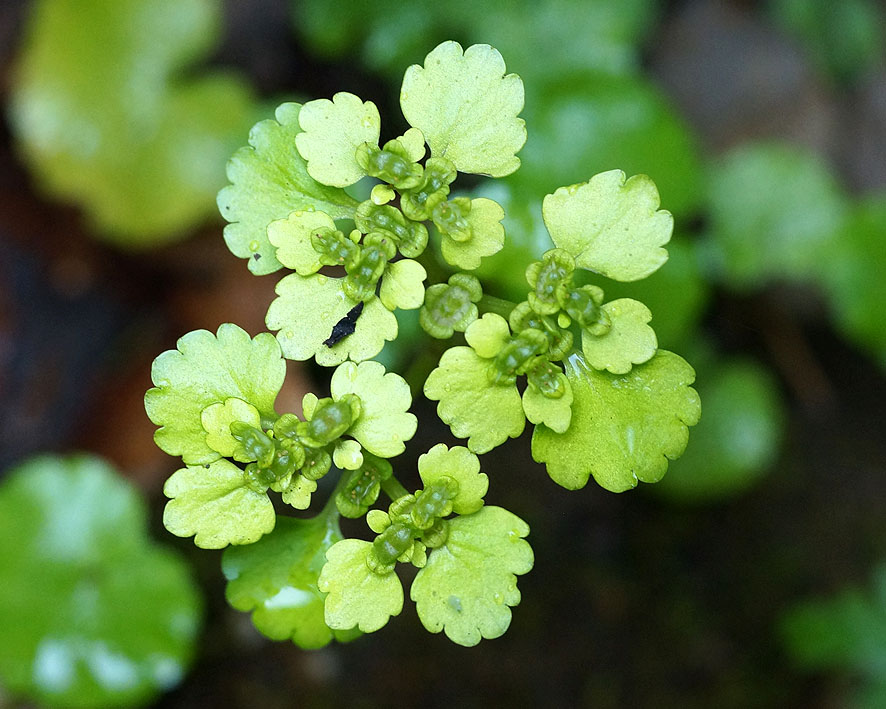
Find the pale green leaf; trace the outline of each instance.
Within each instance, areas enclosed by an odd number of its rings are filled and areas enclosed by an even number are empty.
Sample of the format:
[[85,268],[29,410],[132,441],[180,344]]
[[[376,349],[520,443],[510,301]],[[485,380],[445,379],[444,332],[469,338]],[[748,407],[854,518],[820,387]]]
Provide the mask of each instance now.
[[252,622],[259,631],[273,640],[291,640],[303,649],[315,649],[326,645],[339,634],[328,627],[324,619],[324,596],[317,587],[319,574],[326,560],[325,553],[342,536],[334,517],[321,516],[308,520],[278,516],[274,530],[252,545],[226,548],[222,558],[222,569],[227,581],[226,598],[235,609],[252,613]]
[[415,433],[417,426],[417,416],[407,412],[412,402],[412,396],[408,385],[402,377],[392,372],[386,373],[383,365],[373,360],[358,364],[348,362],[340,365],[332,376],[330,389],[333,399],[338,400],[347,394],[356,394],[361,400],[362,410],[358,420],[348,429],[348,435],[355,437],[370,453],[387,458],[398,455],[405,450],[404,441],[409,440]]
[[335,229],[335,224],[332,218],[324,212],[316,211],[295,211],[286,218],[271,222],[267,229],[268,240],[276,249],[276,257],[283,266],[294,270],[303,277],[317,272],[322,266],[319,260],[319,253],[312,245],[311,236],[319,229]]
[[471,199],[471,208],[467,220],[471,228],[471,238],[465,241],[458,241],[443,233],[441,240],[441,248],[444,259],[452,266],[466,270],[472,270],[478,268],[483,257],[490,256],[501,250],[505,240],[505,232],[501,222],[505,215],[501,206],[493,200],[484,198]]
[[231,223],[225,227],[224,236],[229,249],[238,257],[249,259],[249,270],[258,275],[271,273],[281,268],[273,245],[268,241],[267,228],[271,222],[285,218],[294,211],[322,211],[334,219],[353,217],[358,202],[339,189],[321,185],[308,175],[304,161],[296,150],[295,139],[300,130],[298,121],[300,105],[286,102],[276,109],[275,120],[265,120],[255,125],[249,133],[249,145],[235,152],[227,165],[227,177],[231,184],[219,192],[217,202],[222,216]]
[[471,323],[465,332],[466,341],[481,358],[494,358],[504,345],[511,333],[507,320],[495,313],[486,313],[480,318]]
[[534,561],[532,549],[524,539],[529,534],[529,527],[521,519],[504,509],[486,505],[478,513],[449,520],[449,534],[445,544],[431,553],[425,567],[419,571],[412,585],[410,594],[423,625],[432,633],[443,631],[452,641],[464,646],[475,646],[482,638],[491,639],[502,636],[511,623],[511,607],[521,602],[516,576],[527,573],[532,568]]
[[229,544],[251,544],[273,529],[275,521],[273,506],[266,493],[256,491],[250,487],[245,472],[227,460],[218,460],[207,465],[185,467],[175,472],[164,484],[164,494],[171,499],[165,506],[163,518],[164,525],[171,533],[181,537],[195,536],[195,544],[199,547],[209,549],[223,548]]
[[644,175],[636,175],[628,179],[620,169],[594,175],[588,182],[561,188],[543,199],[543,219],[555,245],[575,256],[576,265],[619,281],[633,281],[641,279],[656,271],[667,259],[667,252],[663,247],[670,239],[673,228],[673,219],[670,213],[660,209],[659,195],[652,180]]
[[458,43],[449,41],[440,45],[427,56],[424,67],[414,64],[405,73],[400,95],[401,107],[408,123],[422,131],[433,156],[448,158],[459,171],[502,177],[518,169],[521,161],[515,156],[527,139],[524,121],[517,117],[523,106],[523,83],[515,74],[505,75],[505,64],[498,51],[487,45],[473,45],[464,52]]
[[558,378],[565,387],[565,393],[560,398],[550,398],[546,396],[535,386],[529,383],[524,391],[522,399],[523,408],[527,419],[534,424],[543,424],[557,433],[563,433],[569,428],[572,418],[572,409],[573,395],[571,386],[565,374],[560,373]]
[[[357,441],[346,439],[341,439],[336,442],[332,457],[334,465],[341,470],[356,470],[362,465],[364,459],[361,446]],[[347,364],[340,366],[346,366]]]
[[221,32],[223,10],[213,0],[167,0],[118,2],[114,0],[45,0],[28,4],[30,17],[11,93],[10,116],[20,151],[41,184],[51,195],[80,204],[99,235],[123,246],[143,247],[180,238],[212,215],[214,196],[220,185],[225,162],[257,116],[258,106],[246,82],[230,72],[211,69],[206,60],[215,53]]
[[245,423],[255,428],[261,428],[261,414],[254,406],[238,398],[229,398],[223,403],[213,404],[204,409],[201,415],[201,422],[206,433],[206,444],[223,457],[234,458],[241,462],[249,462],[249,458],[243,458],[236,455],[241,447],[241,443],[233,437],[230,427],[231,423],[240,422]]
[[0,624],[0,671],[4,692],[3,706],[20,705],[8,695],[26,697],[42,706],[73,707],[137,706],[148,703],[155,693],[173,688],[185,674],[199,629],[201,597],[182,558],[152,543],[148,536],[146,506],[137,491],[103,461],[92,456],[42,457],[33,458],[9,471],[0,485]]
[[277,343],[269,333],[261,333],[252,340],[244,330],[233,324],[221,324],[216,335],[206,330],[192,331],[178,340],[177,349],[164,352],[155,359],[152,368],[152,380],[155,386],[145,394],[145,409],[151,421],[161,427],[154,436],[158,446],[168,454],[182,457],[186,464],[203,464],[218,459],[220,454],[208,445],[201,418],[203,410],[212,404],[225,402],[228,398],[238,398],[252,405],[264,416],[275,417],[274,402],[285,378],[286,368]]
[[347,92],[339,92],[334,95],[332,100],[320,99],[310,101],[303,106],[298,119],[302,132],[295,136],[295,141],[299,154],[306,160],[308,174],[322,184],[337,187],[344,187],[355,183],[365,176],[365,172],[356,161],[356,149],[365,143],[376,146],[379,140],[380,120],[378,110],[372,102],[362,102],[360,98]]
[[596,369],[606,370],[614,374],[624,374],[630,371],[632,366],[648,361],[657,351],[657,339],[654,331],[648,324],[652,317],[651,311],[641,302],[627,298],[623,298],[604,304],[601,308],[611,320],[611,328],[605,335],[595,336],[586,330],[582,330],[582,348],[588,363]]
[[308,479],[304,475],[298,474],[292,476],[288,484],[282,491],[282,498],[285,503],[291,505],[294,509],[305,510],[310,507],[311,497],[317,488],[317,481]]
[[803,279],[817,276],[832,254],[834,243],[838,243],[849,216],[849,206],[846,194],[828,165],[814,153],[786,143],[745,143],[731,151],[715,164],[708,179],[707,198],[708,214],[706,225],[710,236],[705,254],[712,268],[732,287],[742,289],[755,288],[775,279]]
[[424,391],[426,397],[439,402],[437,409],[438,416],[449,426],[455,436],[463,438],[468,437],[468,448],[478,454],[487,452],[512,437],[518,437],[526,424],[520,396],[515,384],[492,384],[487,374],[490,361],[480,358],[470,347],[453,347],[444,353],[437,368],[432,371],[425,382]]
[[397,308],[408,310],[418,308],[423,304],[425,291],[423,283],[427,277],[427,273],[423,266],[416,261],[409,259],[404,259],[388,264],[382,279],[378,297],[388,310],[392,311]]
[[356,627],[363,632],[373,632],[384,626],[391,616],[400,614],[403,604],[403,590],[398,576],[393,572],[383,575],[375,574],[367,564],[367,555],[372,549],[372,543],[357,539],[345,539],[334,544],[326,553],[327,561],[320,574],[318,585],[320,591],[328,594],[325,603],[325,620],[330,629],[349,630]]
[[458,493],[452,500],[453,512],[460,515],[467,515],[475,512],[483,506],[483,500],[488,488],[488,476],[480,471],[480,463],[478,457],[462,446],[455,446],[450,449],[445,444],[439,443],[418,458],[419,474],[426,488],[443,477],[448,477],[458,482]]
[[693,369],[679,356],[660,349],[651,360],[620,376],[593,370],[578,353],[565,361],[566,373],[573,390],[572,423],[565,433],[559,434],[541,424],[535,428],[532,443],[532,453],[535,460],[546,464],[548,473],[554,481],[568,489],[577,489],[585,486],[591,474],[601,486],[613,492],[619,492],[635,487],[638,482],[656,482],[665,475],[669,459],[677,459],[687,446],[689,436],[688,427],[698,423],[701,412],[699,396],[690,386],[696,377]]
[[318,364],[325,366],[334,366],[348,359],[359,361],[371,358],[380,352],[386,340],[393,340],[397,335],[397,320],[376,297],[367,301],[357,321],[355,332],[330,347],[323,343],[330,337],[333,327],[356,305],[342,291],[341,280],[317,274],[306,277],[291,273],[276,285],[277,298],[270,305],[266,319],[269,330],[279,330],[277,337],[285,357],[294,360],[305,360],[315,357]]

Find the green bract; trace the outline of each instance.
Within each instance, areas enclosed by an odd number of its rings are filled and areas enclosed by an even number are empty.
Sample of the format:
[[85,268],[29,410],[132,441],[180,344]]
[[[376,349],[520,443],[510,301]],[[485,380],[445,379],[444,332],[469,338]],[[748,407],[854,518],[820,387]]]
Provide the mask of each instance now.
[[527,139],[524,121],[517,117],[523,107],[524,96],[522,80],[514,74],[505,75],[505,64],[498,51],[487,45],[474,45],[465,50],[457,43],[449,41],[440,45],[426,57],[424,66],[413,65],[405,74],[400,94],[400,102],[403,113],[410,125],[421,130],[434,157],[447,157],[460,172],[486,174],[496,177],[508,175],[519,168],[520,160],[515,156]]
[[[620,491],[663,476],[669,458],[678,458],[700,413],[692,369],[676,355],[659,351],[649,309],[628,292],[607,300],[602,276],[627,283],[649,276],[665,262],[673,222],[650,178],[609,171],[547,196],[537,215],[525,183],[517,190],[484,184],[482,196],[458,193],[459,171],[500,177],[516,171],[526,134],[522,118],[523,86],[492,47],[445,42],[405,74],[400,102],[411,129],[379,146],[380,120],[376,106],[348,93],[278,108],[277,120],[260,123],[228,166],[232,183],[219,194],[229,246],[259,274],[287,268],[265,317],[269,333],[252,339],[235,325],[192,333],[156,361],[145,408],[158,425],[157,444],[186,463],[166,482],[168,530],[209,549],[239,544],[224,554],[229,599],[267,635],[311,648],[379,629],[402,610],[404,591],[396,568],[403,563],[418,569],[410,594],[425,627],[467,647],[504,634],[520,596],[515,579],[534,564],[525,522],[503,508],[483,506],[490,482],[477,456],[521,434],[527,419],[536,426],[531,449],[555,481],[568,488],[581,488],[592,474],[604,488]],[[437,402],[437,414],[467,446],[434,445],[418,459],[419,490],[404,486],[411,469],[396,459],[417,431],[411,391],[443,352],[422,386],[426,397]],[[304,394],[301,415],[274,411],[285,370],[283,357],[336,367],[327,398]],[[274,516],[274,493],[295,509],[308,510],[317,494],[326,498],[322,514],[308,520]],[[364,519],[374,539],[342,538],[338,518]],[[404,378],[371,359],[395,338],[383,361],[410,363]],[[447,339],[465,333],[447,349],[422,346],[421,336]],[[516,251],[506,246],[504,222],[521,240]],[[473,271],[482,266],[492,277],[488,292]],[[522,301],[503,300],[501,284]],[[417,318],[400,317],[395,311],[417,310]],[[357,202],[340,188],[367,198]]]
[[273,505],[265,493],[254,489],[244,471],[226,460],[219,460],[205,466],[193,466],[180,469],[169,478],[164,487],[164,494],[171,499],[164,510],[163,523],[169,531],[180,537],[195,536],[195,545],[209,549],[222,548],[230,544],[251,544],[274,528],[275,519]]
[[429,375],[424,387],[425,397],[439,402],[437,411],[440,418],[451,427],[454,435],[468,439],[468,448],[476,453],[485,453],[512,437],[520,436],[526,423],[519,392],[513,383],[496,384],[489,380],[489,362],[478,355],[470,347],[454,347],[444,353],[437,368]]
[[222,324],[215,335],[205,330],[193,331],[178,340],[177,349],[165,352],[155,359],[152,369],[152,380],[155,386],[145,394],[145,407],[150,420],[161,427],[155,434],[155,440],[160,448],[171,455],[182,457],[186,464],[206,464],[222,456],[206,442],[207,434],[202,418],[204,410],[214,404],[223,404],[232,398],[239,399],[255,408],[263,416],[274,416],[274,401],[285,378],[285,364],[276,341],[268,333],[261,333],[254,338],[234,324]]
[[566,375],[571,384],[574,397],[572,423],[565,433],[559,434],[542,425],[536,427],[532,443],[533,458],[547,465],[548,473],[555,482],[569,489],[583,488],[591,474],[602,487],[617,493],[635,487],[638,482],[657,482],[665,473],[669,460],[681,456],[688,442],[688,427],[698,422],[701,413],[698,394],[690,387],[695,377],[693,369],[679,356],[661,350],[645,364],[633,367],[629,374],[619,376],[596,371],[588,366],[581,355],[574,355],[567,361]]
[[281,267],[267,233],[268,225],[276,220],[285,218],[294,211],[322,211],[335,218],[352,217],[357,203],[342,190],[317,183],[307,172],[305,162],[296,150],[295,139],[299,132],[299,103],[285,103],[276,110],[275,120],[266,120],[256,124],[250,132],[250,145],[237,151],[227,165],[227,176],[231,184],[219,192],[217,202],[222,216],[231,223],[224,229],[225,240],[233,255],[248,259],[249,270],[258,275],[272,273]]
[[46,456],[32,459],[11,471],[0,487],[0,625],[3,629],[0,645],[0,682],[10,694],[28,696],[45,705],[89,708],[99,706],[132,706],[145,703],[158,691],[170,689],[179,682],[192,655],[200,614],[199,596],[182,559],[151,542],[147,534],[145,505],[132,488],[99,458],[82,456],[63,458]]
[[450,524],[449,535],[445,544],[431,553],[426,566],[419,571],[412,585],[410,594],[423,625],[431,632],[444,631],[451,640],[465,646],[474,646],[483,638],[489,639],[501,636],[508,628],[511,618],[510,606],[518,605],[520,598],[516,576],[528,572],[533,566],[533,554],[529,544],[522,539],[529,533],[528,525],[510,512],[498,507],[485,507],[475,514],[453,520]]
[[556,246],[569,252],[576,259],[576,265],[619,281],[633,281],[641,279],[656,271],[667,260],[667,252],[663,247],[670,239],[673,227],[673,219],[670,213],[659,209],[660,201],[655,185],[646,175],[637,175],[628,179],[621,170],[614,170],[594,176],[589,182],[562,188],[544,198],[543,209],[544,222]]
[[326,552],[327,562],[320,575],[318,585],[320,591],[328,594],[325,603],[325,621],[329,627],[338,630],[349,630],[356,628],[363,632],[373,632],[384,626],[390,617],[401,613],[403,602],[403,588],[396,574],[378,575],[367,566],[367,556],[372,548],[371,543],[355,539],[346,539],[336,543]]

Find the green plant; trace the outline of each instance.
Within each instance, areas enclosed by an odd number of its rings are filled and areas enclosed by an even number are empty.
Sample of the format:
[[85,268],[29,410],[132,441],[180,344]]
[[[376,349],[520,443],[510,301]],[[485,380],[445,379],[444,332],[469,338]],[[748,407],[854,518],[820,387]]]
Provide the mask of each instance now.
[[182,558],[148,539],[146,507],[136,491],[103,460],[87,455],[63,457],[45,455],[33,458],[11,470],[0,487],[0,625],[4,639],[0,645],[0,684],[12,694],[30,697],[45,705],[73,707],[134,706],[178,684],[191,657],[200,624],[200,598]]
[[[459,172],[500,178],[517,170],[526,132],[522,119],[523,87],[494,48],[445,42],[405,74],[399,100],[410,129],[379,147],[380,119],[376,106],[351,94],[278,107],[275,119],[259,123],[228,165],[230,184],[218,196],[228,246],[255,274],[294,271],[280,280],[266,318],[270,332],[251,337],[234,324],[189,333],[155,361],[145,405],[160,447],[186,464],[166,482],[165,526],[207,548],[229,547],[222,560],[231,604],[252,614],[261,631],[311,648],[380,628],[403,607],[403,589],[395,568],[399,561],[419,568],[409,593],[426,628],[465,646],[504,634],[520,596],[515,580],[534,564],[526,523],[506,509],[484,504],[489,482],[477,456],[523,433],[527,419],[533,425],[532,452],[554,481],[569,489],[583,488],[591,476],[606,490],[623,491],[663,477],[669,460],[680,456],[701,411],[692,368],[676,354],[658,349],[647,306],[628,297],[607,301],[594,277],[634,283],[664,265],[673,224],[650,178],[609,171],[545,196],[541,212],[554,247],[525,268],[528,296],[519,304],[491,296],[472,272],[504,246],[503,208],[491,198],[449,194]],[[408,382],[371,359],[399,334],[395,311],[418,310],[421,330],[432,339],[458,338],[424,382],[423,392],[464,446],[435,445],[417,461],[421,486],[410,494],[388,460],[401,454],[417,429]],[[329,397],[304,396],[302,415],[275,412],[274,403],[285,376],[285,358],[333,367]],[[276,515],[268,491],[304,511],[333,464],[340,476],[319,516],[296,520]],[[342,537],[338,518],[364,518],[375,536],[372,541]],[[392,500],[386,511],[372,508],[383,491]],[[354,196],[367,177],[373,185],[362,202]],[[439,281],[424,287],[430,271]]]

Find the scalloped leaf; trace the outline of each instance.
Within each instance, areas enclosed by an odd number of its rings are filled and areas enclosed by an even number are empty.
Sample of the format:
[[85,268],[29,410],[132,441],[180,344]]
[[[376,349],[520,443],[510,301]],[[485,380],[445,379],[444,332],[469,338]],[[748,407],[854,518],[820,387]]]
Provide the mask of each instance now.
[[591,475],[600,486],[613,492],[619,492],[635,487],[638,482],[656,482],[665,475],[669,459],[679,458],[688,443],[688,427],[697,423],[702,412],[697,392],[690,387],[695,377],[694,370],[679,356],[660,349],[650,361],[634,367],[627,375],[614,375],[592,369],[578,353],[565,360],[566,374],[573,389],[572,422],[566,433],[559,434],[542,425],[536,427],[532,441],[532,456],[538,462],[545,463],[549,474],[554,481],[568,489],[578,489],[585,486]]
[[457,42],[449,41],[441,44],[426,57],[424,66],[412,65],[405,73],[400,95],[400,104],[407,122],[422,131],[433,156],[448,158],[459,171],[500,177],[510,174],[519,168],[520,162],[516,155],[526,141],[525,122],[517,117],[523,107],[524,97],[522,80],[515,74],[505,75],[505,64],[499,52],[486,44],[473,45],[464,51]]
[[525,420],[520,395],[515,384],[492,384],[486,374],[491,362],[480,357],[470,347],[453,347],[444,353],[437,368],[432,371],[424,385],[425,396],[429,399],[438,401],[437,412],[440,419],[450,426],[453,435],[462,438],[468,437],[467,447],[474,453],[485,453],[511,438],[519,436],[523,431]]
[[282,491],[282,498],[283,502],[299,510],[307,510],[310,506],[312,494],[317,490],[317,481],[308,479],[304,475],[298,474],[292,476],[288,484]]
[[175,472],[164,484],[164,494],[171,499],[164,508],[163,522],[168,531],[180,537],[195,536],[194,543],[199,547],[207,549],[223,548],[229,544],[251,544],[274,528],[275,518],[273,506],[266,493],[256,491],[251,487],[244,471],[229,461],[222,459],[207,465],[185,467]]
[[628,179],[620,169],[594,175],[588,182],[560,188],[543,199],[543,219],[555,245],[573,255],[578,266],[619,281],[637,281],[656,271],[667,259],[667,252],[663,247],[670,239],[673,228],[673,218],[669,212],[659,209],[660,203],[658,192],[652,180],[646,175],[636,175]]
[[252,622],[261,633],[274,640],[290,640],[303,649],[315,649],[325,646],[333,639],[350,639],[346,634],[329,629],[324,620],[324,594],[320,592],[317,584],[320,572],[326,561],[325,552],[343,537],[334,518],[321,516],[307,520],[278,516],[274,530],[254,544],[226,549],[222,558],[222,570],[227,580],[226,597],[231,606],[238,610],[251,613]]
[[424,267],[416,261],[409,259],[403,259],[389,264],[386,268],[381,283],[379,291],[379,298],[388,310],[400,309],[409,310],[419,308],[424,302],[425,291],[424,282],[428,276]]
[[0,626],[3,630],[0,645],[0,675],[6,693],[27,696],[43,705],[73,707],[134,706],[146,703],[155,693],[173,688],[180,681],[191,659],[200,623],[201,597],[182,558],[148,538],[145,505],[138,492],[105,462],[95,456],[42,456],[31,459],[10,470],[0,487]]
[[211,215],[224,164],[258,114],[256,101],[246,82],[230,72],[208,71],[206,60],[220,40],[221,8],[209,0],[159,0],[155,2],[78,2],[69,0],[30,3],[33,7],[11,97],[10,118],[24,156],[48,193],[83,206],[99,235],[121,246],[144,247],[181,238]]
[[192,331],[178,340],[177,349],[164,352],[155,359],[152,368],[152,380],[155,386],[145,394],[145,408],[150,421],[161,427],[153,434],[157,445],[168,454],[182,457],[186,464],[202,464],[212,462],[221,456],[206,443],[206,433],[201,418],[203,410],[212,404],[223,403],[230,398],[238,398],[252,405],[264,416],[275,416],[274,402],[285,378],[286,368],[277,341],[268,333],[261,333],[253,339],[237,325],[226,323],[219,327],[216,336],[206,330]]
[[367,301],[357,320],[355,331],[330,347],[323,343],[331,336],[334,325],[344,318],[356,304],[345,295],[339,279],[317,274],[306,277],[292,274],[282,279],[276,286],[277,297],[270,305],[266,319],[267,328],[278,331],[277,338],[285,358],[296,360],[307,360],[314,356],[318,364],[325,366],[335,366],[347,360],[361,361],[373,357],[380,352],[385,342],[396,338],[398,330],[396,317],[375,297]]
[[234,255],[248,259],[249,270],[258,275],[271,273],[282,267],[266,232],[270,223],[287,217],[294,211],[322,211],[334,219],[353,218],[357,202],[342,190],[317,183],[307,172],[305,162],[296,150],[295,139],[300,131],[299,120],[300,104],[284,103],[276,109],[275,120],[269,119],[255,125],[249,133],[249,146],[241,148],[231,157],[227,167],[227,177],[231,183],[219,192],[217,202],[222,216],[229,222],[224,231],[225,243]]
[[434,633],[442,631],[454,642],[467,647],[474,646],[483,638],[492,639],[503,635],[511,623],[511,607],[521,602],[516,576],[527,573],[533,567],[534,559],[531,547],[523,538],[529,534],[529,526],[515,515],[500,507],[486,506],[476,513],[450,520],[446,544],[432,552],[425,567],[418,572],[411,588],[410,596],[415,603],[418,615],[427,630]]
[[362,411],[356,422],[346,432],[358,440],[369,452],[388,459],[405,451],[405,441],[411,439],[417,428],[417,417],[407,411],[412,403],[411,391],[406,381],[394,372],[387,373],[383,365],[373,360],[359,363],[348,362],[341,364],[333,374],[330,385],[331,397],[337,401],[347,394],[356,394],[362,402]]
[[655,354],[658,345],[655,332],[648,324],[652,317],[650,310],[641,302],[626,297],[603,304],[602,309],[611,320],[611,328],[605,335],[596,336],[585,330],[582,331],[582,348],[587,361],[595,369],[606,370],[614,374],[625,374],[630,371],[633,365],[645,363]]
[[557,433],[563,433],[569,428],[572,418],[572,407],[573,397],[572,388],[565,374],[560,373],[558,378],[565,387],[565,393],[560,398],[550,398],[546,396],[534,385],[528,383],[522,397],[522,405],[527,419],[534,424],[543,424]]
[[484,198],[471,199],[471,209],[467,218],[472,234],[468,241],[457,241],[443,233],[441,240],[441,248],[444,259],[452,266],[465,270],[472,270],[478,268],[483,257],[491,256],[501,250],[505,241],[505,230],[500,221],[506,216],[503,208],[493,200]]
[[267,228],[268,241],[276,248],[276,257],[283,266],[295,270],[299,275],[307,276],[317,272],[322,266],[319,260],[320,253],[312,246],[311,237],[316,230],[324,228],[335,229],[334,220],[323,211],[299,211],[292,212],[287,218],[271,222]]
[[456,497],[452,499],[453,513],[460,515],[469,515],[479,510],[484,504],[483,498],[488,491],[488,476],[480,471],[480,463],[478,457],[461,445],[450,448],[441,443],[434,446],[426,453],[420,456],[418,460],[419,474],[426,488],[442,477],[448,477],[456,481],[459,487]]
[[306,161],[308,174],[322,184],[337,187],[345,187],[355,183],[367,174],[356,161],[356,149],[365,143],[377,146],[380,133],[380,118],[377,107],[370,101],[363,102],[357,95],[346,92],[337,92],[332,99],[315,99],[304,104],[299,115],[299,124],[302,130],[295,138],[297,150]]
[[391,617],[400,614],[403,604],[403,591],[401,583],[395,571],[383,576],[372,571],[367,564],[367,556],[372,548],[372,542],[356,539],[345,539],[333,545],[326,553],[327,561],[321,572],[318,583],[319,590],[328,594],[325,601],[325,620],[330,629],[345,630],[356,628],[365,633],[373,632],[383,627]]

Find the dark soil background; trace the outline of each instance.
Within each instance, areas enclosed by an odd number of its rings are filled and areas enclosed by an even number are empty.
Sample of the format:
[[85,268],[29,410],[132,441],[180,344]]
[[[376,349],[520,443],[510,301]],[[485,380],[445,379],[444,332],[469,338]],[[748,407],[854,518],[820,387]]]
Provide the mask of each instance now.
[[[524,598],[505,637],[466,650],[422,629],[410,605],[382,631],[352,644],[308,652],[258,636],[247,618],[226,606],[218,553],[201,551],[161,530],[162,484],[176,463],[155,448],[142,403],[152,359],[188,330],[234,321],[253,333],[263,330],[263,314],[272,297],[273,279],[251,278],[221,242],[221,223],[214,220],[181,244],[135,255],[117,251],[91,238],[77,209],[41,197],[14,151],[8,126],[0,126],[0,470],[36,451],[90,450],[110,458],[140,486],[152,502],[155,533],[191,558],[208,602],[207,623],[197,662],[181,687],[157,702],[163,707],[585,706],[651,707],[842,706],[852,678],[810,676],[793,668],[778,638],[778,622],[785,608],[798,599],[867,581],[872,565],[886,557],[886,378],[873,361],[841,340],[821,315],[815,292],[772,290],[749,299],[719,294],[705,325],[727,351],[754,353],[780,376],[791,416],[780,462],[759,486],[737,499],[703,508],[670,506],[644,489],[616,496],[592,485],[572,494],[555,486],[530,458],[528,437],[484,457],[493,484],[489,501],[512,509],[531,525],[536,568],[519,583]],[[692,123],[708,150],[720,150],[750,137],[789,136],[829,156],[854,189],[886,188],[886,73],[850,91],[835,92],[818,81],[793,45],[764,24],[755,2],[695,3],[671,1],[649,44],[646,68]],[[291,30],[286,2],[227,2],[228,32],[214,63],[242,68],[263,94],[331,95],[344,75],[354,87],[354,67],[317,62],[300,48]],[[0,92],[6,93],[27,3],[5,0],[0,6]],[[432,426],[433,408],[419,400],[420,430],[411,455],[438,441],[453,442],[447,430]],[[292,402],[324,374],[293,363],[285,397]],[[390,107],[395,92],[369,75],[361,77],[362,97]],[[768,69],[740,82],[730,72],[761,65]]]

